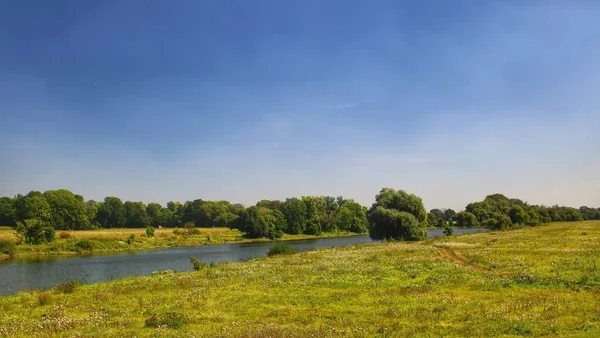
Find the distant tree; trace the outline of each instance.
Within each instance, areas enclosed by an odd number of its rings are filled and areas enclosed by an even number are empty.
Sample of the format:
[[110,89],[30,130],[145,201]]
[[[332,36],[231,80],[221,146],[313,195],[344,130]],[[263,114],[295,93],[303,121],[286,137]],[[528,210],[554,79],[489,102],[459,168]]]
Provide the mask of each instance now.
[[423,205],[421,198],[413,194],[409,194],[401,190],[396,190],[389,188],[383,188],[376,197],[376,201],[369,210],[367,214],[370,223],[369,232],[371,238],[376,239],[401,240],[406,240],[410,241],[424,239],[426,236],[427,218],[427,214]]
[[40,192],[32,192],[25,196],[18,197],[15,203],[16,220],[21,222],[27,220],[39,220],[47,223],[51,225],[52,218],[52,214],[50,205]]
[[[428,214],[428,224],[431,226],[441,227],[444,226],[449,219],[447,219],[446,215],[442,210],[433,208],[435,209],[431,209],[429,213]],[[434,219],[430,220],[430,215]]]
[[97,221],[97,213],[100,206],[100,205],[101,204],[94,200],[87,200],[89,201],[85,202],[86,206],[86,214],[89,221],[93,229],[101,226]]
[[262,207],[267,208],[273,210],[280,210],[282,202],[278,200],[262,200],[258,202],[257,202],[256,206],[258,207]]
[[483,226],[493,230],[501,230],[505,229],[510,228],[513,226],[511,219],[506,215],[499,213],[494,212],[490,216],[490,217],[483,222],[482,225]]
[[157,203],[149,203],[146,207],[146,212],[151,226],[156,227],[163,224],[159,224],[162,220],[162,211],[163,209],[161,205]]
[[273,210],[263,207],[252,206],[247,209],[247,212],[240,216],[239,220],[235,221],[241,231],[245,232],[247,237],[254,238],[259,238],[263,237],[273,239],[281,238],[286,225],[284,216],[279,210]]
[[582,206],[579,210],[581,215],[582,215],[583,220],[599,220],[600,218],[600,209],[592,208],[586,206]]
[[16,226],[16,210],[14,205],[15,203],[14,199],[7,197],[0,197],[0,225],[9,226],[13,227]]
[[61,189],[59,190],[48,190],[43,193],[44,198],[48,201],[51,210],[51,223],[56,229],[69,230],[74,230],[91,229],[91,223],[88,217],[88,207],[80,195],[76,195],[65,189]]
[[453,218],[453,219],[456,223],[457,226],[462,227],[472,228],[473,227],[479,226],[479,222],[475,216],[475,215],[469,212],[465,211],[457,213]]
[[356,233],[366,233],[368,230],[368,220],[366,214],[367,209],[356,202],[352,200],[345,200],[339,208],[337,213],[338,217],[338,228],[343,231],[348,231]]
[[221,227],[229,227],[238,217],[238,216],[228,211],[225,211],[225,212],[218,214],[213,221],[214,226]]
[[180,202],[175,202],[171,201],[167,203],[167,209],[169,209],[174,214],[178,212],[178,211],[182,206]]
[[300,234],[305,232],[306,228],[306,218],[307,208],[304,202],[297,198],[287,198],[283,203],[281,207],[281,211],[284,215],[286,219],[287,225],[287,233],[294,234]]
[[527,212],[519,205],[515,205],[510,208],[509,212],[509,216],[513,224],[526,224],[529,220],[529,216]]
[[147,214],[146,207],[142,202],[137,202],[127,201],[124,203],[125,213],[125,219],[126,217],[125,227],[130,228],[147,228],[150,224],[150,220]]
[[444,212],[444,219],[449,222],[451,222],[453,218],[456,213],[453,209],[445,209]]
[[104,228],[121,228],[125,226],[126,220],[126,213],[124,205],[120,198],[114,197],[108,197],[104,198],[104,202],[100,203],[98,207],[96,219],[97,223]]
[[436,227],[441,225],[439,224],[443,224],[444,220],[438,217],[438,215],[430,211],[427,216],[428,227]]
[[320,235],[322,231],[321,221],[318,208],[318,198],[311,196],[302,196],[302,200],[306,207],[305,224],[305,228],[304,233],[309,234],[316,235]]

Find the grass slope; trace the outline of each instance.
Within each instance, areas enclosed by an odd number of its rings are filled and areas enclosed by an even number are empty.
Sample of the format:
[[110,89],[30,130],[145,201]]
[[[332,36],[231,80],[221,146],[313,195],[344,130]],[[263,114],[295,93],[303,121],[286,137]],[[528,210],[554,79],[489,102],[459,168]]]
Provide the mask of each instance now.
[[[80,286],[73,293],[47,292],[23,292],[15,296],[0,297],[0,333],[10,337],[27,336],[101,337],[110,336],[189,337],[299,337],[346,336],[350,337],[441,336],[479,337],[488,336],[529,336],[600,337],[600,222],[557,223],[535,228],[447,237],[416,243],[388,243],[322,250],[294,255],[263,258],[243,263],[222,264],[196,272],[129,278],[101,284]],[[153,327],[145,327],[146,320]]]

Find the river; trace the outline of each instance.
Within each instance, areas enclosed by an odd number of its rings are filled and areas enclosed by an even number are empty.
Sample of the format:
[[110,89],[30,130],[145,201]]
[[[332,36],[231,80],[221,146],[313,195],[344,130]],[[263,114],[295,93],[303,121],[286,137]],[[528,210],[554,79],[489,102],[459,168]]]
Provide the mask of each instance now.
[[[229,262],[244,261],[266,255],[273,242],[249,242],[160,249],[118,254],[67,257],[63,256],[44,256],[0,262],[0,295],[14,294],[24,289],[41,288],[46,289],[62,283],[77,279],[85,283],[96,283],[129,276],[149,275],[154,271],[167,269],[181,271],[188,271],[193,269],[189,257],[196,257],[205,263],[231,261]],[[374,243],[367,234],[357,236],[331,237],[302,240],[281,241],[301,252],[319,249],[369,243]],[[456,228],[454,234],[470,233],[488,230],[481,228]],[[443,235],[443,229],[430,229],[427,237],[434,237]]]

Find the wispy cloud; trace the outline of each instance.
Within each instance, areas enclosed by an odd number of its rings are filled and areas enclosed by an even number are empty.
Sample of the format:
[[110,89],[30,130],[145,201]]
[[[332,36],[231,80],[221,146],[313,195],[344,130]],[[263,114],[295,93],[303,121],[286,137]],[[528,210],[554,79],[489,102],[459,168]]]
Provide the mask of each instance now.
[[336,108],[339,109],[347,109],[356,107],[360,104],[355,102],[349,102],[351,103],[346,103],[337,105]]

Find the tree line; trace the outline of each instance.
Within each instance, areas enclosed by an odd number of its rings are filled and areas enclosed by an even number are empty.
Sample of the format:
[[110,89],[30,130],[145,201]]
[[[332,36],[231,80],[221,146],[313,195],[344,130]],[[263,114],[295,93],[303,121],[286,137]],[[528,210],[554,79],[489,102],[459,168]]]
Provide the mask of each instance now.
[[433,209],[427,212],[420,197],[398,190],[384,188],[376,196],[374,204],[368,209],[353,200],[341,197],[321,196],[310,196],[294,197],[283,200],[263,200],[249,207],[227,201],[207,201],[199,199],[183,203],[171,201],[164,206],[160,204],[126,201],[110,196],[101,201],[86,200],[81,196],[64,189],[41,192],[35,191],[13,197],[0,197],[0,224],[15,227],[25,242],[35,244],[53,240],[55,230],[82,230],[106,228],[207,227],[227,227],[239,229],[249,237],[278,239],[284,234],[307,234],[318,235],[324,232],[344,231],[358,233],[370,233],[372,238],[414,240],[425,238],[427,227],[457,226],[462,227],[484,227],[499,229],[559,221],[600,220],[600,208],[582,207],[578,209],[572,207],[531,205],[521,200],[507,197],[501,194],[488,195],[483,201],[469,203],[464,210],[457,213],[451,209]]
[[25,195],[18,195],[14,197],[0,197],[0,224],[15,227],[24,237],[24,242],[35,244],[50,241],[54,234],[54,230],[83,230],[107,228],[190,227],[226,227],[235,228],[245,232],[248,237],[280,238],[284,233],[293,234],[311,234],[318,235],[324,232],[344,231],[362,233],[367,232],[366,208],[352,200],[341,197],[319,196],[303,196],[299,198],[289,198],[283,201],[262,200],[255,205],[247,208],[241,204],[237,204],[226,201],[206,201],[199,199],[183,203],[171,201],[164,206],[157,203],[144,204],[143,202],[123,201],[117,197],[109,196],[102,201],[86,200],[81,196],[64,189],[41,192],[32,191]]
[[428,214],[428,224],[431,226],[443,226],[450,222],[460,227],[484,227],[492,229],[504,229],[519,226],[535,225],[552,222],[564,222],[590,220],[600,220],[600,208],[594,208],[583,206],[578,209],[570,207],[554,205],[554,206],[533,205],[516,198],[509,198],[501,194],[493,194],[485,197],[484,201],[473,202],[468,204],[463,212],[455,213],[450,209],[443,211],[436,209],[431,210]]

